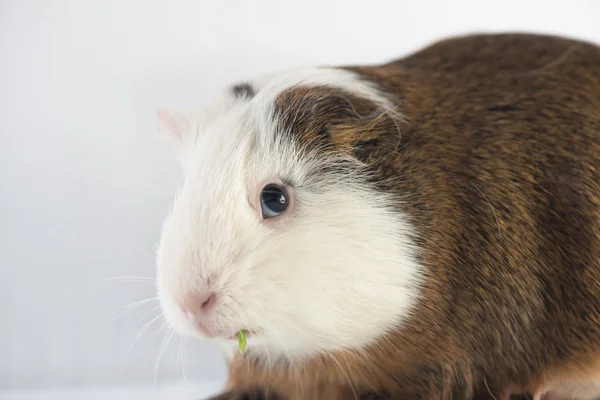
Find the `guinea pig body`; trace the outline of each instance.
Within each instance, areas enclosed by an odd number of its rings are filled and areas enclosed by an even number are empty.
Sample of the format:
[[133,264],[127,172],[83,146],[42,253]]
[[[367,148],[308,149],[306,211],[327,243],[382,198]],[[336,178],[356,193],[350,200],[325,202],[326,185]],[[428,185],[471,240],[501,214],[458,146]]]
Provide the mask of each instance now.
[[510,34],[504,35],[474,35],[441,41],[404,58],[380,65],[299,70],[257,78],[229,89],[213,105],[192,112],[160,111],[163,131],[176,140],[185,175],[184,181],[165,224],[158,252],[158,288],[165,316],[179,332],[200,337],[231,338],[240,329],[250,330],[247,352],[232,359],[230,381],[223,400],[255,392],[264,398],[299,399],[337,398],[436,399],[508,398],[512,394],[530,393],[537,399],[600,399],[600,48],[589,43],[548,36]]

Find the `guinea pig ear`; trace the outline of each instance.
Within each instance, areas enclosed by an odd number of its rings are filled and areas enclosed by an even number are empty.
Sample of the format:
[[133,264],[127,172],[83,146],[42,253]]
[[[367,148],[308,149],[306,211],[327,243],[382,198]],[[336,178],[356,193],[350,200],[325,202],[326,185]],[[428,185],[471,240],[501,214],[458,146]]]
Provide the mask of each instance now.
[[186,113],[176,110],[161,108],[156,110],[158,126],[158,129],[161,134],[170,139],[175,141],[178,146],[185,144],[195,133],[192,130],[192,124],[190,116]]

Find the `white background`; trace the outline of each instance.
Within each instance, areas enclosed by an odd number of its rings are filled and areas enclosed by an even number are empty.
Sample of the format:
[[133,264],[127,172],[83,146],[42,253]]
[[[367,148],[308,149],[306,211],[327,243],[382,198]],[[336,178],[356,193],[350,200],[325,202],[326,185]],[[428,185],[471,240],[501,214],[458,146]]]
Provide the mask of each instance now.
[[[225,368],[218,351],[208,344],[189,342],[182,362],[179,358],[179,338],[174,336],[154,372],[165,330],[157,332],[164,320],[156,320],[128,354],[128,345],[138,330],[159,313],[151,301],[107,324],[112,315],[125,305],[154,296],[153,281],[139,282],[106,280],[118,276],[154,277],[153,255],[160,227],[180,175],[173,152],[155,133],[154,109],[159,106],[193,105],[208,101],[217,89],[238,79],[287,67],[324,64],[376,63],[401,56],[445,35],[478,31],[524,31],[562,34],[600,42],[600,1],[354,1],[287,1],[213,0],[209,1],[105,0],[0,0],[0,390],[76,386],[128,385],[134,387],[170,382],[190,389],[176,398],[185,398],[196,389],[185,385],[183,369],[188,382],[205,380],[217,385],[223,381]],[[123,387],[123,398],[132,398]],[[33,398],[30,392],[19,398]]]

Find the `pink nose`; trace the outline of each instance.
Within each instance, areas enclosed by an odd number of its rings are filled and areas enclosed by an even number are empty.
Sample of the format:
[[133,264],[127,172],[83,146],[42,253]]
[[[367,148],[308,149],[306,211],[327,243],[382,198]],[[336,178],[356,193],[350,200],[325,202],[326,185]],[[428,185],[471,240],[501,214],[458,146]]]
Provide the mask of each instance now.
[[182,301],[179,305],[183,312],[190,318],[195,319],[205,317],[210,311],[214,306],[216,302],[216,296],[214,293],[200,294],[196,293],[194,294],[189,294],[184,297]]

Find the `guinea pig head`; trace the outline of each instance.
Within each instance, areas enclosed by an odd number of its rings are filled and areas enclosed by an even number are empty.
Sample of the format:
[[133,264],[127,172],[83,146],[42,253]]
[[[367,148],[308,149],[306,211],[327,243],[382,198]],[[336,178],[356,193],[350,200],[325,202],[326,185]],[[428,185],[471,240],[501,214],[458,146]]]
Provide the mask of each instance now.
[[264,359],[295,359],[319,353],[364,346],[399,326],[405,319],[419,296],[420,271],[408,221],[398,210],[393,199],[373,183],[376,172],[371,161],[393,153],[400,133],[392,105],[375,87],[346,70],[320,69],[297,71],[266,77],[230,88],[214,103],[196,112],[165,110],[157,112],[162,131],[175,141],[184,172],[183,181],[164,224],[157,254],[157,287],[165,318],[179,333],[200,338],[231,339],[241,328],[249,331],[248,352]]

